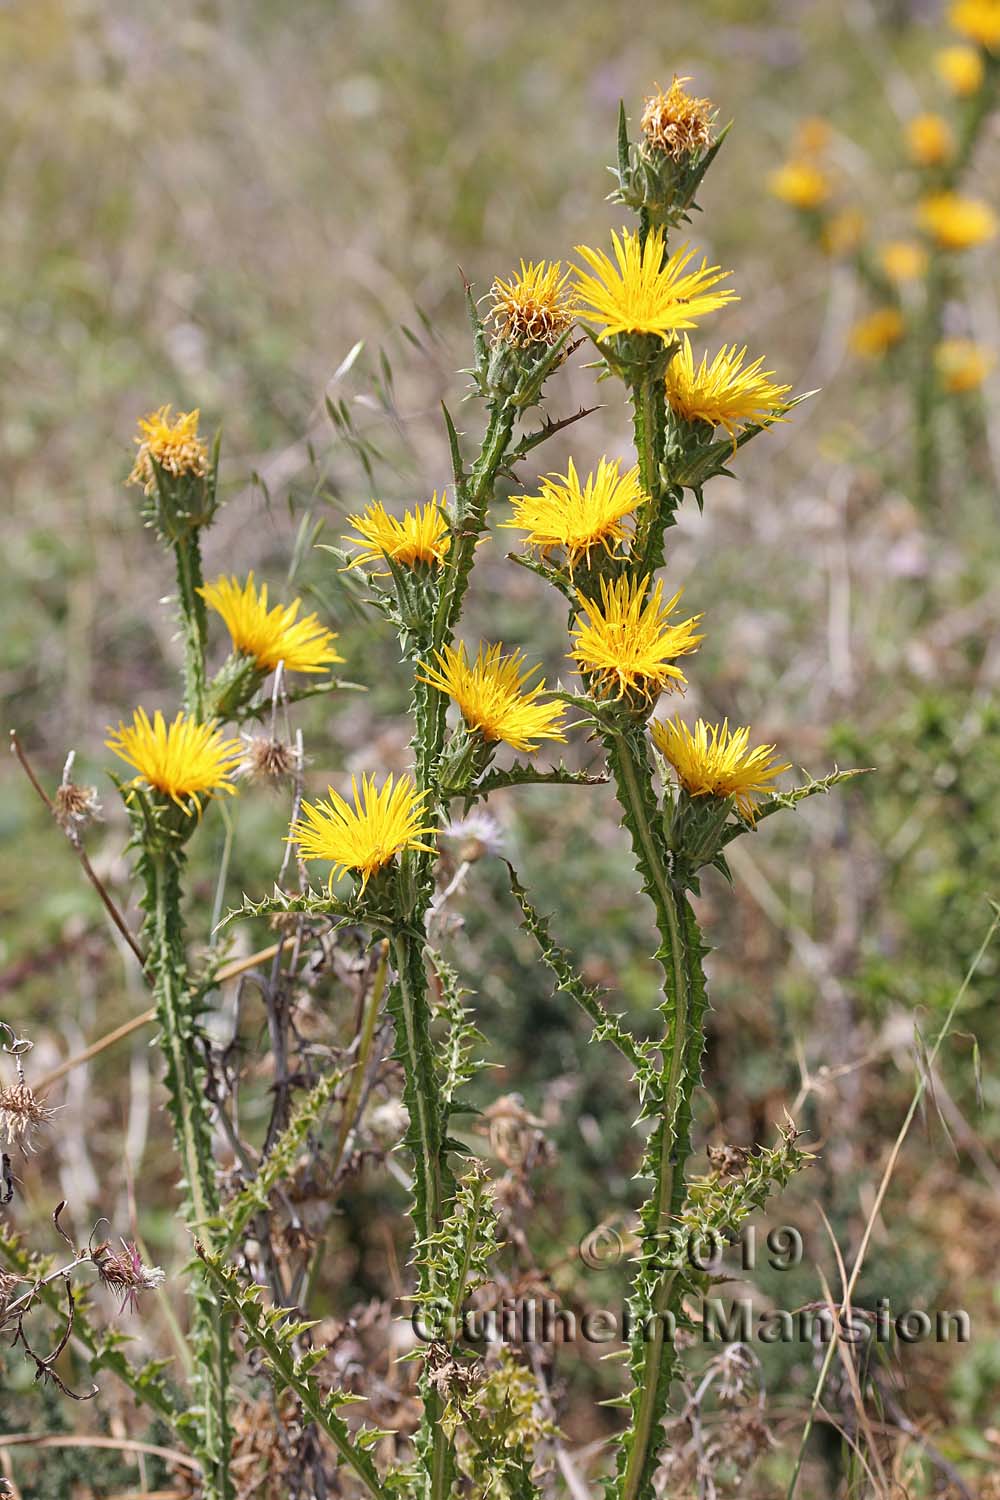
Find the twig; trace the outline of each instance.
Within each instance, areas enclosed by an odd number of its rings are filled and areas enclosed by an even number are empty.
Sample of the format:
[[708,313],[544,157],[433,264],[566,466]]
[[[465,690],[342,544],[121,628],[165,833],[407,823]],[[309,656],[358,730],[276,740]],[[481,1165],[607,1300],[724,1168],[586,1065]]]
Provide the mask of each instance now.
[[[87,878],[97,893],[111,920],[141,965],[145,965],[145,957],[129,927],[93,868],[81,843],[78,839],[68,837],[68,841],[75,850]],[[10,730],[10,747],[39,797],[47,807],[54,820],[58,823],[54,805],[37,778],[20,743],[15,730]]]

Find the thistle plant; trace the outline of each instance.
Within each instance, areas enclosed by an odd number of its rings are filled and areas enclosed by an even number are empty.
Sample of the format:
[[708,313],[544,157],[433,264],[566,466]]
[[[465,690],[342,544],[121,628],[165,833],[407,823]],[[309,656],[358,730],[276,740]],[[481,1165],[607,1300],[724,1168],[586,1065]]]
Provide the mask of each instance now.
[[[378,499],[352,513],[335,562],[396,635],[410,690],[412,767],[401,775],[368,769],[341,790],[305,796],[301,745],[248,750],[242,726],[333,684],[336,636],[297,600],[275,605],[252,575],[203,581],[200,538],[219,508],[218,455],[200,436],[198,414],[158,411],[142,422],[133,479],[144,489],[146,519],[175,560],[184,660],[182,709],[135,710],[106,743],[134,774],[120,780],[145,915],[141,949],[155,1007],[185,1224],[190,1238],[190,1389],[177,1399],[130,1371],[115,1349],[104,1358],[166,1419],[198,1465],[203,1500],[234,1500],[233,1413],[262,1377],[329,1456],[348,1492],[422,1500],[543,1494],[542,1468],[557,1431],[547,1392],[514,1354],[483,1361],[460,1338],[460,1314],[506,1253],[494,1182],[455,1122],[468,1111],[481,1039],[438,918],[451,889],[438,883],[439,838],[474,829],[467,863],[480,855],[490,793],[533,783],[586,786],[610,780],[658,935],[658,1035],[640,1038],[584,981],[511,867],[510,891],[560,995],[584,1009],[597,1045],[609,1044],[628,1060],[636,1090],[644,1199],[637,1219],[625,1417],[601,1483],[615,1500],[649,1500],[684,1410],[684,1333],[711,1280],[685,1253],[688,1236],[730,1235],[809,1159],[794,1130],[693,1177],[689,1171],[708,1005],[697,905],[706,871],[728,880],[727,845],[853,772],[779,788],[791,766],[746,727],[687,720],[677,708],[711,619],[662,579],[670,530],[747,442],[789,416],[797,401],[746,348],[697,349],[701,321],[735,301],[728,272],[708,263],[682,236],[723,138],[711,106],[677,81],[647,99],[635,142],[621,107],[614,200],[636,218],[612,236],[612,252],[579,245],[580,267],[531,261],[493,283],[485,308],[466,288],[473,347],[471,399],[484,413],[477,445],[444,413],[452,480],[395,517]],[[216,806],[266,768],[292,777],[293,804],[275,893],[229,912],[226,926],[265,917],[295,935],[286,975],[283,938],[267,952],[288,978],[317,927],[363,949],[358,1035],[334,1067],[291,1074],[285,1012],[269,1010],[275,1102],[264,1145],[252,1155],[225,1094],[226,1062],[202,1021],[221,967],[193,965],[186,926],[187,845]],[[277,1259],[270,1215],[289,1193],[303,1149],[324,1141],[331,1204],[346,1190],[350,1143],[384,1035],[386,1004],[401,1087],[413,1227],[410,1296],[430,1335],[409,1357],[419,1366],[420,1414],[412,1433],[390,1433],[349,1410],[355,1399],[320,1376],[325,1353],[310,1320],[315,1259],[289,1277]],[[567,616],[567,685],[548,687],[522,650],[492,640],[470,646],[459,633],[478,548],[512,484],[512,513],[499,525],[520,540],[511,560],[553,587]],[[549,415],[550,392],[565,361],[580,348],[631,408],[636,461],[566,459],[564,470],[521,481],[521,466],[544,442],[589,414]],[[124,1300],[159,1282],[129,1242],[90,1257]],[[541,751],[591,740],[602,760],[588,771],[539,763]],[[226,626],[232,651],[214,674],[209,672],[211,614]],[[12,1273],[51,1286],[16,1246],[2,1242]],[[240,1164],[235,1185],[222,1170],[221,1139]],[[329,1493],[324,1456],[311,1494]]]
[[851,267],[869,307],[849,330],[849,350],[857,360],[884,361],[892,375],[903,376],[911,392],[915,464],[911,487],[917,504],[926,512],[939,503],[942,416],[951,407],[967,445],[980,434],[979,391],[995,365],[995,351],[978,340],[961,305],[967,262],[996,238],[998,222],[992,205],[966,183],[996,107],[1000,67],[997,8],[986,0],[958,1],[946,12],[955,40],[935,53],[937,107],[912,114],[900,132],[897,161],[909,175],[909,224],[888,224],[880,211],[870,224],[861,208],[844,194],[830,160],[831,128],[820,118],[803,122],[787,161],[769,176],[770,191],[794,210],[806,236],[827,255]]

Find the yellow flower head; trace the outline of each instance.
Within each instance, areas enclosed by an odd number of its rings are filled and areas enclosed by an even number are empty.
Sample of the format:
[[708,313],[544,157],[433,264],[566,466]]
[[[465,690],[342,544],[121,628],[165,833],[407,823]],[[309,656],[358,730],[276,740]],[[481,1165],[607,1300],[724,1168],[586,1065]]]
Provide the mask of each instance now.
[[448,646],[436,654],[438,666],[425,665],[419,678],[454,699],[468,726],[491,742],[503,741],[518,750],[533,753],[542,739],[566,741],[561,731],[564,708],[559,702],[538,702],[546,687],[543,680],[526,692],[526,686],[539,667],[523,672],[524,656],[517,650],[503,657],[501,645],[480,646],[475,661],[469,664],[463,643],[456,649]]
[[593,691],[600,696],[651,700],[664,691],[682,691],[688,681],[674,659],[693,652],[703,637],[695,631],[700,615],[672,624],[669,619],[680,598],[680,591],[664,604],[662,581],[658,581],[648,595],[649,577],[633,581],[624,576],[610,583],[601,578],[601,602],[579,596],[583,612],[577,615],[573,629],[574,650],[568,654],[590,680]]
[[610,556],[629,533],[622,522],[647,501],[639,481],[638,465],[622,475],[619,461],[601,458],[596,472],[591,472],[582,484],[571,458],[565,475],[554,474],[541,478],[539,494],[513,497],[514,515],[503,527],[527,532],[526,545],[537,548],[544,558],[557,549],[564,549],[570,571],[597,546],[603,546]]
[[826,172],[814,162],[804,159],[791,159],[770,174],[767,184],[770,192],[781,201],[795,208],[805,211],[815,210],[822,206],[831,196],[832,186]]
[[358,532],[359,536],[343,538],[352,545],[363,549],[350,565],[351,567],[370,562],[381,562],[385,554],[401,566],[414,567],[419,564],[440,564],[450,550],[451,540],[447,515],[435,492],[429,503],[406,510],[402,519],[390,515],[381,502],[372,502],[362,514],[348,516],[348,521]]
[[492,306],[490,316],[494,329],[495,342],[524,347],[534,344],[554,345],[572,324],[575,318],[565,289],[571,272],[562,272],[562,262],[526,262],[522,259],[520,263],[520,274],[507,280],[496,278],[491,289]]
[[912,160],[921,167],[939,166],[949,160],[954,150],[954,138],[948,122],[940,115],[933,113],[922,113],[912,118],[908,123],[906,129],[907,146]]
[[576,315],[602,325],[599,340],[621,333],[654,334],[669,344],[676,330],[695,327],[698,318],[738,299],[731,289],[711,290],[730,273],[703,263],[699,269],[689,272],[685,270],[695,254],[684,245],[664,262],[664,234],[662,228],[650,229],[643,246],[638,233],[624,229],[621,238],[612,233],[617,267],[606,253],[581,246],[575,248],[596,274],[577,273],[576,291],[579,299]]
[[281,661],[287,671],[320,673],[329,665],[345,660],[332,648],[336,635],[322,626],[314,613],[296,620],[301,604],[300,598],[285,606],[277,605],[269,610],[267,585],[263,584],[257,592],[252,570],[242,588],[236,577],[221,576],[198,591],[208,606],[220,614],[228,629],[234,650],[252,657],[262,672],[273,671]]
[[875,310],[857,322],[850,332],[849,341],[852,352],[864,358],[877,358],[899,343],[905,332],[905,323],[902,313],[894,307],[884,307]]
[[138,424],[139,432],[135,439],[138,449],[128,483],[142,486],[146,494],[152,494],[156,487],[156,476],[153,461],[165,472],[178,478],[183,476],[202,477],[208,472],[208,448],[198,433],[199,409],[179,414],[171,420],[171,405],[166,405],[142,418]]
[[686,422],[701,421],[714,426],[722,426],[734,439],[738,425],[754,421],[764,423],[779,419],[782,399],[792,387],[772,383],[773,372],[762,371],[763,356],[744,368],[747,348],[722,347],[710,363],[704,354],[696,369],[689,339],[685,334],[681,347],[671,361],[666,373],[666,393],[671,409]]
[[823,249],[832,256],[846,256],[852,254],[858,247],[862,240],[866,227],[865,215],[858,208],[847,207],[827,217],[822,224],[820,236]]
[[1000,0],[955,0],[949,11],[949,22],[956,31],[989,50],[1000,50]]
[[934,355],[935,366],[940,382],[947,391],[957,394],[978,388],[990,374],[996,363],[996,353],[967,338],[954,338],[943,341],[937,345]]
[[940,50],[934,58],[939,75],[951,90],[960,97],[967,97],[977,92],[982,84],[985,72],[982,54],[974,47],[958,44]]
[[790,763],[774,764],[774,745],[749,748],[749,727],[740,727],[730,732],[727,719],[722,725],[710,725],[698,718],[693,732],[676,716],[671,720],[654,720],[651,725],[652,739],[674,770],[681,786],[693,797],[712,796],[720,798],[733,798],[739,811],[747,821],[753,822],[756,815],[755,798],[772,792],[771,781],[791,768]]
[[886,242],[879,250],[879,258],[883,271],[890,280],[899,284],[920,279],[925,273],[928,259],[926,249],[917,242],[898,240]]
[[167,725],[160,711],[156,711],[152,722],[143,708],[136,708],[131,726],[119,722],[117,730],[110,730],[106,746],[139,773],[134,784],[143,783],[167,796],[186,812],[191,812],[188,800],[201,812],[200,798],[220,791],[231,794],[236,790],[229,780],[243,756],[243,746],[239,740],[225,740],[214,722],[201,723],[181,712]]
[[377,789],[374,776],[363,776],[360,792],[356,778],[352,777],[353,807],[333,789],[328,787],[328,801],[302,802],[301,816],[291,825],[289,838],[297,844],[303,858],[330,861],[334,866],[329,879],[329,886],[347,870],[358,872],[363,890],[370,877],[392,861],[402,851],[411,849],[434,853],[434,848],[421,840],[439,830],[426,822],[425,792],[418,792],[410,776],[403,775],[396,782],[390,773],[381,789]]
[[661,152],[676,161],[713,145],[712,122],[712,105],[709,99],[692,97],[683,87],[691,78],[679,78],[675,75],[669,88],[665,93],[656,85],[656,93],[645,99],[641,122],[646,145],[649,149]]
[[942,249],[960,251],[978,246],[994,238],[997,230],[997,220],[992,208],[984,201],[946,191],[926,196],[919,205],[918,214],[920,224]]

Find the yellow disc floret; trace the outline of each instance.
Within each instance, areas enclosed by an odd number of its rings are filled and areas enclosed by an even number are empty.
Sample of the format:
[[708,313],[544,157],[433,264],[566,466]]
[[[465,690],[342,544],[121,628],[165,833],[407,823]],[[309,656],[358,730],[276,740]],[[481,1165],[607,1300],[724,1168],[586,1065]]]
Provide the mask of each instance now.
[[727,719],[722,725],[711,725],[699,718],[693,732],[678,718],[663,721],[654,720],[650,726],[654,742],[674,770],[681,786],[693,797],[732,798],[742,816],[752,823],[756,815],[754,799],[772,792],[771,781],[791,768],[789,763],[776,764],[773,745],[750,748],[748,726],[729,730]]
[[571,458],[566,473],[546,476],[539,481],[539,494],[513,497],[514,514],[511,520],[501,523],[504,528],[515,529],[526,533],[526,546],[536,548],[544,558],[556,550],[563,550],[570,571],[597,546],[612,554],[629,533],[623,522],[648,500],[640,486],[638,465],[622,474],[619,461],[601,458],[597,469],[581,481]]
[[353,567],[370,562],[383,562],[386,555],[402,567],[438,564],[446,557],[452,542],[447,515],[435,492],[430,502],[407,509],[401,519],[390,515],[381,502],[372,502],[362,514],[348,516],[348,521],[360,535],[343,539],[351,545],[362,550],[349,566]]
[[421,841],[439,830],[426,821],[425,792],[418,792],[411,778],[405,774],[395,781],[391,773],[379,790],[373,776],[363,776],[360,790],[356,778],[352,777],[353,806],[330,787],[327,801],[302,802],[301,815],[291,826],[289,838],[296,843],[303,858],[330,861],[334,866],[329,879],[330,885],[347,870],[360,874],[362,890],[370,878],[405,850],[421,850],[434,854],[433,846]]
[[144,784],[168,797],[186,812],[191,812],[190,802],[200,812],[200,798],[219,792],[231,794],[236,790],[230,780],[244,754],[240,740],[225,740],[214,722],[202,723],[180,712],[168,726],[161,712],[156,710],[152,722],[143,708],[136,708],[131,726],[120,722],[116,731],[109,729],[108,748],[138,772],[134,785]]
[[136,441],[138,449],[128,483],[142,486],[146,494],[152,494],[156,487],[156,466],[173,477],[203,477],[208,471],[208,450],[198,431],[200,411],[180,412],[172,419],[170,405],[166,405],[139,420]]
[[282,661],[287,671],[317,673],[344,659],[332,648],[336,635],[323,626],[314,613],[297,620],[302,600],[296,599],[286,606],[277,605],[268,610],[268,586],[264,583],[257,591],[252,570],[242,586],[236,577],[221,576],[199,591],[208,606],[219,614],[227,626],[234,650],[252,657],[261,671],[270,672]]
[[624,229],[620,238],[613,232],[615,262],[604,252],[583,246],[575,247],[595,274],[577,273],[577,315],[600,326],[599,341],[620,333],[653,334],[670,343],[676,330],[695,327],[698,318],[738,299],[731,289],[712,290],[729,274],[703,260],[699,269],[686,271],[695,253],[684,245],[664,262],[664,233],[660,227],[649,231],[643,244],[638,233]]
[[666,374],[666,393],[671,409],[686,422],[703,421],[713,426],[723,426],[732,438],[741,424],[755,422],[763,424],[779,419],[784,397],[791,386],[775,384],[772,379],[774,372],[762,370],[763,357],[744,367],[748,348],[723,347],[710,363],[706,354],[702,356],[700,363],[696,368],[689,338],[685,335],[681,347],[671,361]]
[[600,601],[578,595],[582,609],[573,625],[573,650],[569,654],[597,696],[648,701],[664,691],[683,691],[688,679],[675,663],[677,658],[693,652],[703,637],[695,629],[701,615],[673,624],[670,618],[681,597],[680,591],[664,604],[661,580],[650,590],[650,577],[634,580],[624,576],[610,583],[602,578]]
[[418,677],[454,699],[468,727],[492,742],[503,741],[518,750],[534,753],[540,740],[565,741],[565,735],[561,732],[564,706],[556,701],[538,701],[545,690],[544,680],[529,689],[527,685],[540,667],[523,671],[525,657],[517,650],[503,657],[501,645],[480,646],[475,660],[469,663],[462,643],[456,648],[448,646],[436,654],[437,666],[425,664]]

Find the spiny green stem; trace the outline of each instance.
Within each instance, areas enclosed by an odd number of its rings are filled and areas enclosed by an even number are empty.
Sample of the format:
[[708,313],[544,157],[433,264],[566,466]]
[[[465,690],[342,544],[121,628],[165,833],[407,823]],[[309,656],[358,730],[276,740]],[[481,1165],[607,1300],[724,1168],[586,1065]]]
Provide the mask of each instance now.
[[[203,1074],[196,1049],[195,1020],[186,957],[180,902],[183,855],[180,850],[160,845],[143,850],[142,869],[146,885],[146,904],[149,929],[148,959],[166,1063],[166,1078],[176,1147],[184,1176],[186,1220],[189,1228],[210,1241],[210,1224],[219,1209]],[[227,1321],[202,1272],[195,1277],[192,1338],[204,1413],[204,1425],[192,1443],[203,1466],[203,1500],[230,1500],[233,1493],[229,1473],[228,1375],[230,1356]]]
[[207,701],[206,656],[207,622],[204,601],[198,591],[203,583],[199,537],[196,530],[190,530],[173,543],[176,566],[179,611],[184,651],[185,710],[200,722],[205,718]]
[[685,1194],[684,1167],[689,1148],[690,1099],[700,1055],[700,1015],[692,1016],[692,968],[699,955],[691,953],[688,942],[689,912],[685,890],[675,881],[660,821],[646,741],[638,725],[606,736],[610,764],[642,882],[654,905],[662,945],[658,954],[665,976],[663,1012],[666,1024],[662,1043],[659,1098],[661,1115],[656,1134],[658,1147],[654,1192],[643,1211],[641,1228],[645,1264],[656,1267],[647,1312],[653,1316],[652,1333],[632,1371],[639,1387],[619,1489],[621,1500],[638,1500],[649,1495],[675,1356],[672,1340],[668,1342],[666,1313],[676,1313],[680,1297],[674,1269],[658,1263]]
[[435,628],[435,642],[439,646],[450,640],[461,611],[470,576],[477,543],[484,529],[488,502],[492,497],[498,472],[507,452],[514,426],[515,408],[505,401],[495,403],[491,408],[488,426],[479,455],[463,492],[459,491],[456,524],[458,533],[442,586]]

